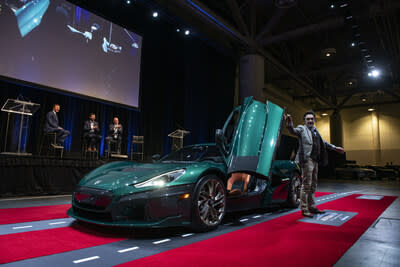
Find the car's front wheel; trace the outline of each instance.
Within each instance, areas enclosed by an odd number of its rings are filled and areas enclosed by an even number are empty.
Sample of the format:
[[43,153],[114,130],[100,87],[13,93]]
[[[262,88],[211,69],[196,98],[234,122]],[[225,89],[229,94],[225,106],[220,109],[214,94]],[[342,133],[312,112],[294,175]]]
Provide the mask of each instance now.
[[193,199],[192,208],[192,226],[195,230],[200,231],[207,231],[215,229],[222,221],[225,214],[226,204],[226,192],[225,187],[222,181],[217,176],[213,175],[208,175],[201,178],[197,184],[196,187]]

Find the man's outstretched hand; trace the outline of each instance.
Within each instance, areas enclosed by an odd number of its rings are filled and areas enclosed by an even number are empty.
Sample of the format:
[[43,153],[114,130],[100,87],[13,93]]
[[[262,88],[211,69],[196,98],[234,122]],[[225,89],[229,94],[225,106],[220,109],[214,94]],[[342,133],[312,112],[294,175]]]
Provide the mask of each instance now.
[[284,118],[287,124],[290,124],[292,122],[292,118],[290,114],[284,114]]
[[334,150],[339,153],[342,154],[344,153],[344,149],[341,147],[336,147]]

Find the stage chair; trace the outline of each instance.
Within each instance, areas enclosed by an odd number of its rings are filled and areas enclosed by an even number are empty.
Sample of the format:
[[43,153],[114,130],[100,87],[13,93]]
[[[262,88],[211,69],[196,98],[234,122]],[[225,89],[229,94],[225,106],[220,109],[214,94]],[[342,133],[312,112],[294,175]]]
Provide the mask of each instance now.
[[[144,157],[144,136],[139,136],[133,135],[132,138],[132,140],[130,152],[130,157],[132,161],[134,156],[134,155],[138,158],[136,159],[143,161]],[[134,147],[135,144],[137,147],[137,151],[134,151],[133,147]]]
[[[107,153],[106,151],[107,158],[110,158],[112,153],[117,153],[117,150],[115,149],[119,149],[117,147],[117,140],[116,140],[112,138],[107,139],[106,137],[107,141],[106,139],[107,147]],[[114,147],[114,150],[111,148]]]
[[55,132],[44,132],[40,146],[39,151],[39,155],[42,155],[43,147],[45,144],[47,150],[46,155],[49,156],[49,152],[52,151],[54,152],[54,157],[57,150],[60,150],[60,158],[63,158],[63,154],[64,146],[60,145],[57,145],[56,141],[57,133]]
[[99,144],[96,144],[96,151],[88,151],[88,144],[84,137],[82,140],[82,157],[85,159],[99,159]]

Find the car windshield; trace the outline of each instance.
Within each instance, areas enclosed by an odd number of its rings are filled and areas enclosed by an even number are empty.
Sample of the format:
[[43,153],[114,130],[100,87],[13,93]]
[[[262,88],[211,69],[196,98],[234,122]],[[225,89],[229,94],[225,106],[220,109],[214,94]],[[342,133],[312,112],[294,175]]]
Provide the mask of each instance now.
[[195,146],[185,147],[181,149],[171,153],[162,158],[161,162],[171,162],[177,161],[181,162],[183,161],[187,162],[200,161],[208,161],[206,160],[217,162],[223,162],[220,154],[216,146],[210,145],[205,145],[201,146]]

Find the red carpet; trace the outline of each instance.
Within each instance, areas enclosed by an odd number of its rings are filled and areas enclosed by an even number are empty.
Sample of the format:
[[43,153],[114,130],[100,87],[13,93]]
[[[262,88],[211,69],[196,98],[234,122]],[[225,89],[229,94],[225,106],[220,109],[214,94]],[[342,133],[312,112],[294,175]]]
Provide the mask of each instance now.
[[126,239],[88,230],[84,227],[78,226],[76,227],[67,227],[45,230],[20,233],[5,235],[0,235],[0,264],[37,257],[49,255],[74,250],[101,245]]
[[334,194],[333,192],[315,192],[315,197],[319,197],[327,195]]
[[55,219],[64,218],[68,217],[66,213],[71,206],[71,204],[66,204],[64,205],[42,206],[33,207],[19,208],[0,209],[0,224],[7,224],[29,222],[34,221]]
[[387,207],[394,201],[397,197],[385,197],[380,200],[355,199],[358,195],[352,195],[341,199],[320,205],[319,209],[327,209],[354,212],[359,213],[340,227],[308,223],[297,221],[302,217],[299,212],[282,217],[196,243],[123,264],[117,266],[181,266],[185,267],[190,266],[272,266],[332,266],[343,254],[368,228]]

